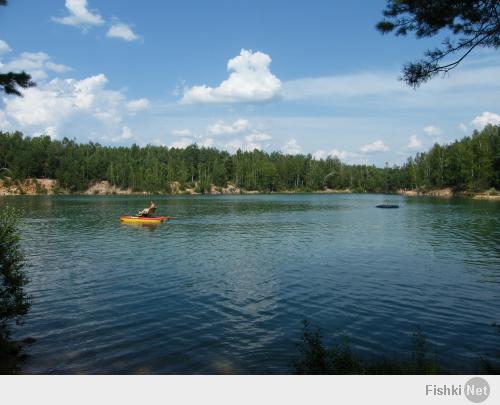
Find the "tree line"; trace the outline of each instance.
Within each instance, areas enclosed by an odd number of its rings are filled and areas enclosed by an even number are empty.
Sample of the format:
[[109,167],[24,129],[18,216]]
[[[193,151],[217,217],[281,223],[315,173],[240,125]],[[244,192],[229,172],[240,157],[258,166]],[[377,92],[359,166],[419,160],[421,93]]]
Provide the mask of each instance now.
[[479,191],[491,188],[500,189],[500,126],[487,125],[481,132],[475,131],[472,135],[445,145],[435,144],[429,151],[410,157],[403,165],[382,168],[371,165],[348,165],[333,157],[318,160],[309,155],[287,155],[279,152],[241,151],[231,154],[226,151],[192,145],[183,149],[153,146],[110,147],[91,142],[83,144],[69,139],[53,140],[48,136],[26,137],[20,132],[0,132],[0,176],[22,181],[28,178],[52,178],[58,180],[61,187],[73,192],[83,191],[97,181],[106,180],[117,187],[128,188],[138,192],[169,193],[172,182],[179,182],[182,187],[193,187],[199,192],[209,192],[212,186],[224,187],[231,183],[243,189],[267,192],[292,191],[316,191],[326,189],[349,189],[356,192],[393,192],[399,189],[424,189],[448,187],[465,191]]

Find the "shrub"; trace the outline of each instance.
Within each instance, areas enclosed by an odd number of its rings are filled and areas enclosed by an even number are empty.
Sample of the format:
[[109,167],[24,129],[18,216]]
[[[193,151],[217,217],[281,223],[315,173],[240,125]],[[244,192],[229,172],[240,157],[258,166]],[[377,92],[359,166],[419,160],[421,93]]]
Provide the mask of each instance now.
[[20,357],[20,346],[16,343],[9,341],[11,323],[21,323],[22,317],[27,314],[30,306],[29,299],[24,289],[28,281],[24,272],[25,260],[19,244],[19,212],[15,209],[8,206],[0,210],[0,366],[0,372],[4,373],[8,372],[12,373],[17,371],[18,360]]

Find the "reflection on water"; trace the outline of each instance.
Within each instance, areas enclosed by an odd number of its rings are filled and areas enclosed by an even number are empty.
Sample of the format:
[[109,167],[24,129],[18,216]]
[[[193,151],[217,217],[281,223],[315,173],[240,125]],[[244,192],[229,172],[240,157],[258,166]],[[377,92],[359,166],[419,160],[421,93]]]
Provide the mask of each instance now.
[[[456,362],[494,355],[500,338],[492,326],[500,313],[500,204],[467,200],[406,199],[398,196],[357,195],[265,195],[261,196],[158,197],[159,213],[178,218],[154,227],[131,226],[118,223],[119,216],[135,212],[149,201],[149,197],[119,196],[3,197],[0,202],[19,205],[24,211],[23,242],[30,264],[32,310],[20,334],[39,339],[29,349],[31,357],[24,371],[34,373],[274,373],[288,372],[304,317],[321,327],[325,336],[346,332],[351,338],[353,349],[365,356],[400,354],[408,352],[412,334],[420,325],[436,352]],[[399,210],[379,210],[374,207],[382,201],[401,205]]]

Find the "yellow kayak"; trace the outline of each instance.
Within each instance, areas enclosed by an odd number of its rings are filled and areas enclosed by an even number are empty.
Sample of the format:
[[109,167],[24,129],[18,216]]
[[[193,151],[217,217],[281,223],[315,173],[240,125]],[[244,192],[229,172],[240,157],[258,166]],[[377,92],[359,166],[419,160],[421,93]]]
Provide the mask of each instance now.
[[129,216],[121,216],[120,218],[120,222],[127,223],[148,224],[159,224],[167,220],[171,218],[169,217],[164,216],[154,217],[149,217]]

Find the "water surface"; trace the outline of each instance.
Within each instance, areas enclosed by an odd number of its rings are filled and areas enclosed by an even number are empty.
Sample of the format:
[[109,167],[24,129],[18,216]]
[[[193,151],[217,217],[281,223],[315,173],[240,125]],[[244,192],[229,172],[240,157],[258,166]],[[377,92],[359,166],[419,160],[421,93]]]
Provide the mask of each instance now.
[[[446,200],[373,195],[305,195],[156,197],[160,213],[178,218],[155,228],[119,224],[118,217],[146,207],[150,197],[128,196],[70,196],[2,197],[0,202],[18,205],[24,212],[22,242],[30,264],[32,310],[17,335],[37,337],[37,342],[28,349],[30,356],[23,372],[30,373],[289,373],[304,318],[311,320],[328,338],[348,333],[355,353],[366,358],[409,355],[411,335],[419,328],[428,336],[431,349],[448,364],[462,368],[481,357],[492,358],[498,350],[500,337],[491,323],[500,321],[500,203],[460,199]],[[401,209],[385,210],[373,208],[382,202],[399,203]]]

